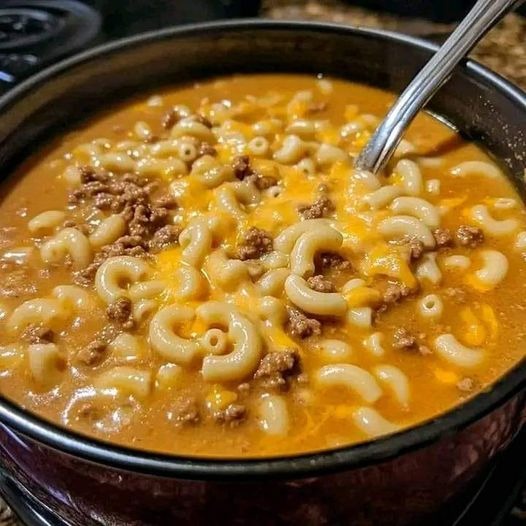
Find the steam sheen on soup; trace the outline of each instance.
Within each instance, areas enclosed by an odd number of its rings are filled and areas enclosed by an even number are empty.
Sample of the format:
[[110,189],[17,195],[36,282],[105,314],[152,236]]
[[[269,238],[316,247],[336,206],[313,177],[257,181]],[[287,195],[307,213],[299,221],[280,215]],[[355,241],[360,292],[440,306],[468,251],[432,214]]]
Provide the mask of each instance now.
[[392,94],[339,80],[293,75],[236,76],[165,91],[120,107],[57,141],[25,164],[3,188],[0,209],[0,390],[20,405],[62,425],[102,439],[144,449],[184,454],[235,457],[298,453],[354,443],[406,428],[452,408],[493,382],[524,356],[526,221],[521,200],[490,156],[429,115],[419,115],[386,171],[379,176],[353,170],[353,160],[393,100]]

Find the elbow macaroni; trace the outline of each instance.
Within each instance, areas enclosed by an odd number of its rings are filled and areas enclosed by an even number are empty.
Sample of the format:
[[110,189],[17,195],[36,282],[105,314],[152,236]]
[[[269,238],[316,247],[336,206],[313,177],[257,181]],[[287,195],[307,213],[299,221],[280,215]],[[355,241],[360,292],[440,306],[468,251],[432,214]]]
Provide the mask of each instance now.
[[526,219],[522,202],[490,158],[474,146],[440,148],[455,136],[427,115],[419,116],[396,151],[394,163],[377,175],[351,166],[390,104],[390,96],[336,80],[295,77],[235,76],[140,100],[70,137],[40,162],[24,165],[23,181],[2,199],[0,271],[0,389],[28,408],[79,431],[126,444],[132,439],[143,447],[167,453],[216,456],[294,454],[386,435],[444,412],[466,396],[466,389],[483,389],[525,355],[514,329],[524,322]]

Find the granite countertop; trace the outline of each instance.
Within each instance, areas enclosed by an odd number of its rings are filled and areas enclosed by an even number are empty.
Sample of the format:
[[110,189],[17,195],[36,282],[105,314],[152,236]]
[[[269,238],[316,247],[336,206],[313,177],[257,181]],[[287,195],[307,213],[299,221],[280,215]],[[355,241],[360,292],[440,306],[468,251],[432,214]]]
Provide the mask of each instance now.
[[[317,20],[368,27],[382,28],[440,41],[454,28],[454,24],[437,24],[422,19],[404,18],[386,14],[381,14],[352,6],[342,0],[309,0],[305,1],[283,0],[263,0],[262,14],[267,17],[278,19],[300,19]],[[488,34],[472,53],[473,57],[526,90],[526,17],[511,13]]]

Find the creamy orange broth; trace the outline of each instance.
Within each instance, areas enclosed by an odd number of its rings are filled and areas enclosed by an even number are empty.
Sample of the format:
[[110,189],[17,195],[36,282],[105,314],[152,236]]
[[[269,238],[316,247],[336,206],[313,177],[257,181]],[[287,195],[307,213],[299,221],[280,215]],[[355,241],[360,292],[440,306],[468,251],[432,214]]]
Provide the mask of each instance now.
[[[416,163],[424,184],[418,196],[440,212],[440,227],[453,235],[453,246],[427,249],[437,262],[442,278],[435,284],[416,272],[423,259],[409,260],[406,240],[388,239],[376,229],[381,220],[396,214],[386,205],[371,211],[364,197],[373,191],[353,175],[352,160],[394,99],[389,93],[339,80],[323,80],[299,75],[261,75],[234,77],[171,89],[138,99],[101,116],[56,141],[26,162],[3,188],[0,215],[2,265],[1,270],[0,390],[20,405],[55,422],[105,440],[144,449],[184,454],[236,457],[299,453],[353,443],[422,422],[455,406],[493,382],[524,357],[526,277],[523,255],[525,215],[522,202],[503,174],[490,178],[479,170],[455,176],[450,171],[465,161],[478,161],[499,169],[484,151],[426,113],[418,117],[407,134],[405,148],[380,178],[381,185],[395,185],[400,197],[408,193],[395,165],[402,157]],[[72,300],[57,299],[55,286],[74,283],[74,275],[80,268],[72,249],[43,249],[69,219],[91,232],[109,212],[94,211],[92,200],[68,205],[68,193],[78,187],[78,167],[89,165],[117,180],[125,172],[139,170],[146,155],[154,159],[145,179],[160,182],[157,192],[173,194],[179,207],[170,209],[166,221],[184,228],[196,217],[208,216],[214,223],[213,241],[203,260],[193,266],[200,276],[201,288],[191,298],[181,299],[179,270],[188,266],[177,243],[141,260],[150,270],[149,280],[161,280],[162,290],[153,296],[143,318],[125,327],[107,318],[107,305],[91,282],[80,286],[86,306],[75,306]],[[224,263],[209,264],[210,253],[223,248],[231,260],[250,226],[265,230],[274,241],[285,228],[302,220],[297,206],[313,203],[322,182],[335,209],[325,213],[332,227],[343,235],[343,246],[335,251],[352,263],[352,269],[324,272],[346,304],[345,314],[327,317],[306,313],[321,322],[322,334],[303,338],[291,334],[286,318],[270,326],[261,312],[257,273],[222,286],[212,274]],[[192,310],[214,299],[225,303],[254,329],[259,343],[257,361],[233,381],[205,381],[202,370],[206,352],[201,349],[189,364],[170,360],[151,343],[148,327],[159,309],[181,304]],[[160,125],[163,117],[173,105],[184,105],[208,118],[213,127],[206,141],[217,150],[209,166],[224,169],[224,180],[207,185],[196,177],[192,162],[180,163],[175,153],[152,154],[152,148],[176,132]],[[237,217],[220,205],[219,190],[237,181],[230,168],[236,156],[247,154],[252,172],[276,178],[276,188],[263,190],[253,204],[242,205]],[[253,375],[266,353],[295,349],[298,363],[278,388]],[[295,161],[275,161],[290,124],[299,118],[316,123],[314,132],[300,135],[303,152]],[[437,350],[437,336],[450,334],[475,353],[477,363],[462,367]],[[493,286],[477,277],[485,250],[498,251],[508,261],[509,269]],[[319,371],[350,364],[364,372],[364,392],[344,379],[329,387],[321,381]],[[51,321],[44,315],[26,315],[16,322],[16,308],[39,297],[51,300],[65,312]],[[194,343],[210,328],[222,326],[197,317],[181,325],[171,324],[168,329]],[[256,156],[246,144],[255,137],[254,123],[275,119],[275,129],[267,132],[268,152]],[[471,217],[471,209],[482,203],[495,220],[513,220],[497,235]],[[461,224],[483,228],[484,242],[472,248],[461,245],[454,236]],[[411,294],[382,311],[381,298],[387,283],[406,284]],[[82,352],[105,326],[113,329],[93,364],[84,363]],[[418,302],[428,294],[436,294],[443,303],[442,314],[429,320],[418,314]],[[65,212],[49,229],[29,232],[28,221],[48,209]],[[351,346],[338,358],[330,358],[320,347],[327,338],[340,340]],[[110,343],[121,331],[133,335],[136,347],[124,356]],[[320,143],[335,146],[346,157],[335,162],[316,159]],[[418,340],[411,348],[393,346],[395,330],[404,328]],[[27,340],[27,323],[54,330],[38,344]],[[407,384],[385,382],[378,366],[393,366]],[[371,327],[358,326],[349,311],[373,314]],[[363,342],[374,333],[379,333],[383,353],[375,353]],[[365,280],[360,290],[341,292],[346,282],[357,277]],[[446,257],[463,255],[465,268],[447,268]],[[120,149],[130,168],[102,157]],[[367,414],[358,408],[372,409],[382,425],[368,427]],[[292,302],[281,289],[274,294],[281,309]],[[225,419],[224,409],[236,404],[240,419]],[[186,422],[180,406],[190,398],[193,415]],[[176,140],[200,148],[201,139],[184,138]],[[90,150],[84,146],[102,137],[102,147]],[[223,355],[232,352],[232,333]],[[124,296],[133,283],[122,281]],[[315,160],[297,167],[300,158]],[[314,168],[314,175],[305,174],[305,166]],[[109,372],[124,366],[119,377]],[[348,122],[347,135],[342,138],[341,129]],[[99,249],[91,248],[90,261]]]

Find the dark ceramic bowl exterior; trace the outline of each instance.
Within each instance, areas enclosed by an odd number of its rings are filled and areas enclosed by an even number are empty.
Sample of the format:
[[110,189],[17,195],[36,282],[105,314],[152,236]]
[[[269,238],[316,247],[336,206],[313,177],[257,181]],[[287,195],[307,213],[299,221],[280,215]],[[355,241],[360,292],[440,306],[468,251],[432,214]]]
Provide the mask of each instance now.
[[[194,459],[143,452],[107,444],[64,430],[22,410],[4,398],[0,398],[0,457],[3,463],[0,479],[7,494],[23,493],[39,501],[43,512],[62,517],[63,524],[82,526],[124,524],[144,526],[180,524],[409,525],[425,519],[465,489],[513,439],[526,420],[525,398],[526,364],[522,362],[488,390],[450,412],[414,428],[372,442],[326,452],[295,457],[242,461]],[[241,23],[208,24],[148,34],[92,50],[51,68],[27,81],[0,100],[0,164],[3,174],[9,173],[21,160],[51,136],[101,108],[143,90],[233,72],[275,71],[327,73],[399,92],[436,49],[427,43],[383,32],[317,24],[246,21]],[[430,109],[474,139],[479,141],[505,165],[512,179],[523,195],[526,107],[526,95],[475,63],[463,64],[433,100]]]

